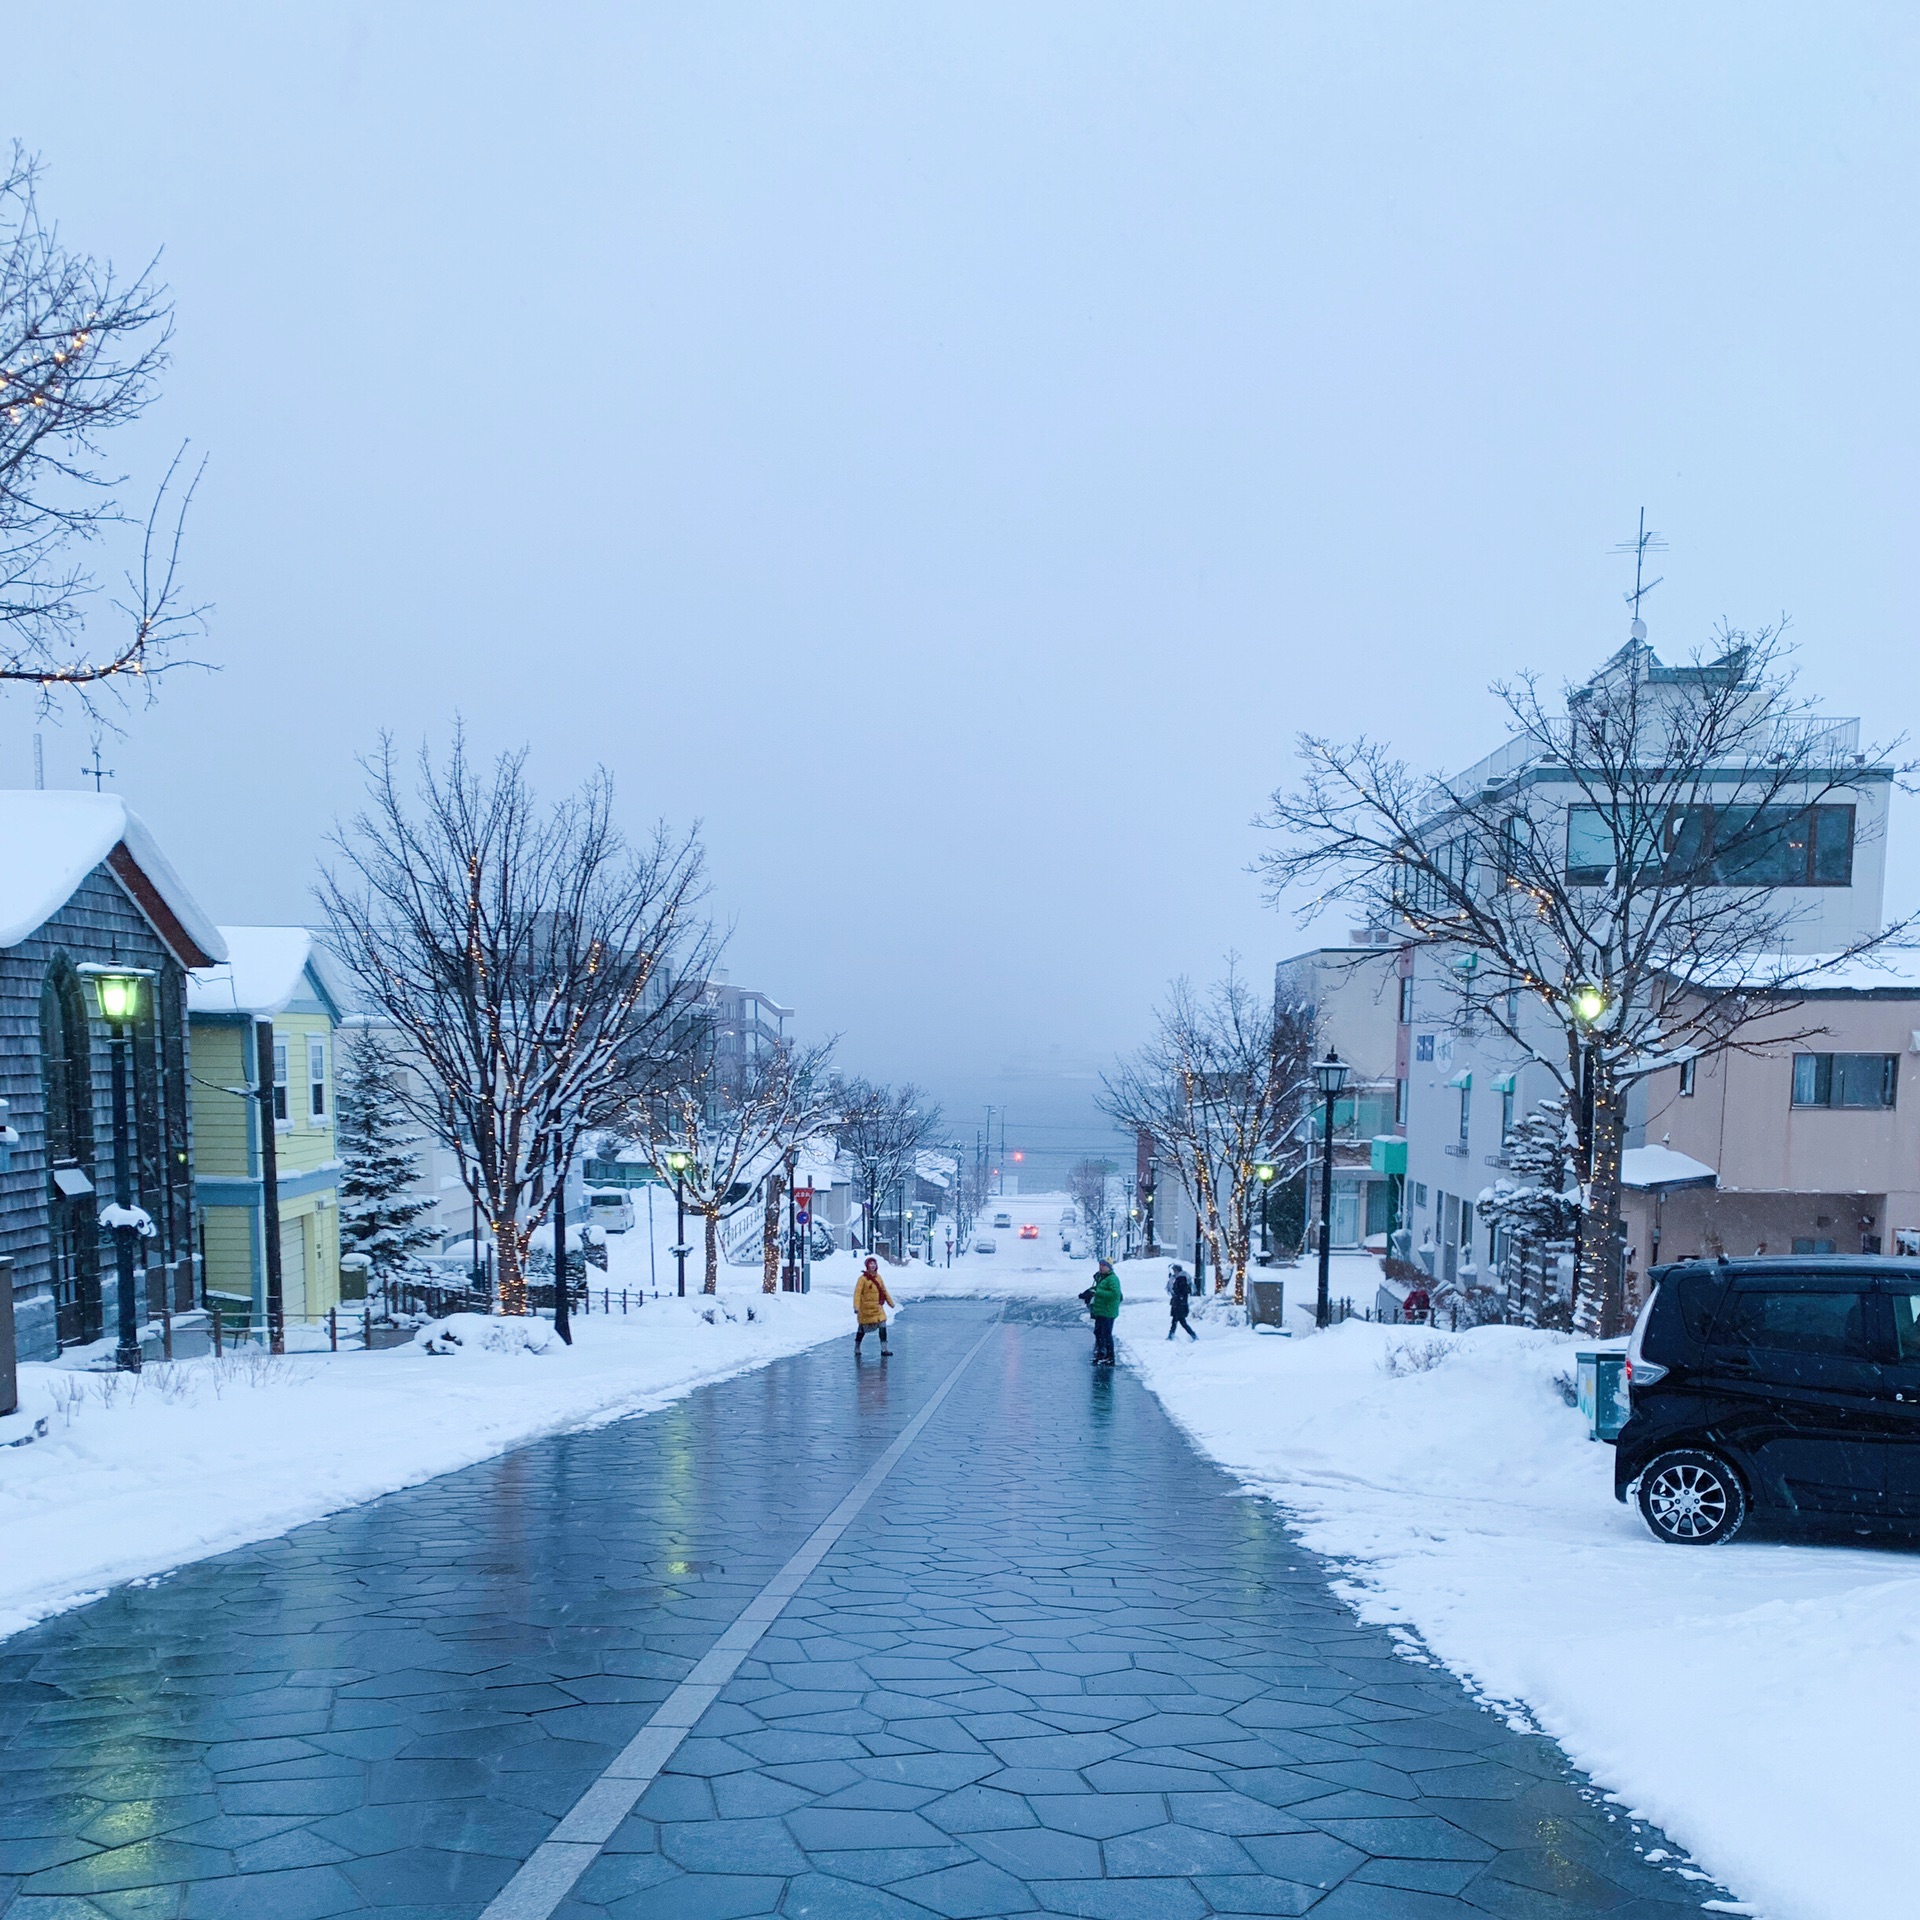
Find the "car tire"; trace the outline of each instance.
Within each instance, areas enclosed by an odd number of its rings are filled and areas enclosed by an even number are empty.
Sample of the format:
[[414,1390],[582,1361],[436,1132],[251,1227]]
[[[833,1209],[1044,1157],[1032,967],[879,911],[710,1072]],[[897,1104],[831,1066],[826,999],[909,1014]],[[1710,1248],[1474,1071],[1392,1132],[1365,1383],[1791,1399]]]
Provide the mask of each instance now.
[[1739,1533],[1748,1515],[1748,1499],[1738,1474],[1721,1456],[1707,1450],[1678,1449],[1657,1455],[1643,1470],[1637,1482],[1637,1499],[1642,1516],[1657,1539],[1667,1544],[1697,1546],[1724,1544]]

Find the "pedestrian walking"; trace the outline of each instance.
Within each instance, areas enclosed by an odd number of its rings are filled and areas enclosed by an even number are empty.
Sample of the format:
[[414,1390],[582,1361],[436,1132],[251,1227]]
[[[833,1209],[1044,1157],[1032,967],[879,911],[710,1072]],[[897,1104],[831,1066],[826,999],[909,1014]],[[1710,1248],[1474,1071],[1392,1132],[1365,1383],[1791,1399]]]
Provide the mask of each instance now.
[[1109,1261],[1102,1259],[1098,1264],[1094,1284],[1079,1296],[1088,1307],[1094,1326],[1094,1347],[1093,1360],[1095,1365],[1114,1365],[1113,1325],[1122,1301],[1121,1284]]
[[1172,1341],[1177,1330],[1184,1329],[1192,1340],[1197,1340],[1197,1335],[1190,1324],[1189,1313],[1192,1291],[1192,1281],[1184,1266],[1176,1262],[1171,1267],[1167,1284],[1170,1307],[1170,1324],[1167,1339]]
[[882,1357],[888,1356],[887,1309],[896,1306],[880,1274],[877,1258],[868,1255],[854,1289],[854,1305],[857,1323],[854,1346],[857,1356],[868,1331],[877,1329]]

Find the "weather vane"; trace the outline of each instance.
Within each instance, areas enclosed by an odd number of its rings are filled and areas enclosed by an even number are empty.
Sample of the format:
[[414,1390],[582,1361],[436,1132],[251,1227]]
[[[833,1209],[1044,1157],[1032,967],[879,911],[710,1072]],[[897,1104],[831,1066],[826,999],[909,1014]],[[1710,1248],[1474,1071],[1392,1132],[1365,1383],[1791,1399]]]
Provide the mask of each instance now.
[[1633,642],[1645,642],[1647,631],[1641,612],[1641,603],[1646,595],[1661,583],[1665,576],[1658,576],[1651,580],[1644,579],[1644,564],[1647,554],[1667,551],[1667,544],[1660,534],[1647,528],[1645,522],[1645,509],[1640,509],[1638,533],[1635,541],[1619,543],[1609,551],[1622,555],[1632,554],[1636,561],[1634,590],[1622,596],[1632,608],[1630,635]]
[[95,780],[96,792],[103,791],[104,778],[117,777],[116,770],[104,767],[101,760],[101,736],[96,732],[92,742],[92,752],[93,762],[91,766],[84,766],[81,770],[83,777],[91,777]]

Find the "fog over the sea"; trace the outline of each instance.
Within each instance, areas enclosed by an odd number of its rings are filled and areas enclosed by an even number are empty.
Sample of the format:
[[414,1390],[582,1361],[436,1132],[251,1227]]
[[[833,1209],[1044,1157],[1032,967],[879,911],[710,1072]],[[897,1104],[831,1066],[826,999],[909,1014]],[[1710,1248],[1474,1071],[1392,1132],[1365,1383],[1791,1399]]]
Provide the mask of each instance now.
[[[107,8],[80,34],[43,34],[7,81],[6,129],[48,163],[42,198],[71,242],[133,265],[163,246],[178,335],[164,402],[120,458],[155,464],[183,437],[210,459],[188,540],[217,675],[176,675],[104,758],[207,907],[235,922],[309,918],[312,865],[379,729],[442,740],[457,710],[483,747],[530,742],[539,780],[556,789],[604,759],[636,820],[704,821],[734,977],[789,1003],[857,1069],[928,1084],[969,1143],[986,1101],[1011,1107],[1013,1144],[1060,1157],[1098,1139],[1093,1072],[1136,1037],[1163,982],[1237,952],[1257,972],[1305,938],[1259,902],[1252,821],[1300,729],[1388,736],[1420,764],[1465,764],[1498,740],[1495,675],[1582,673],[1624,640],[1630,565],[1609,554],[1643,506],[1671,543],[1646,618],[1663,653],[1790,613],[1816,691],[1884,736],[1914,722],[1918,17],[1910,7],[955,4]],[[31,782],[31,705],[0,702],[0,781]],[[80,785],[86,729],[45,729],[49,784]],[[1893,905],[1913,897],[1920,858],[1904,808],[1895,823]]]

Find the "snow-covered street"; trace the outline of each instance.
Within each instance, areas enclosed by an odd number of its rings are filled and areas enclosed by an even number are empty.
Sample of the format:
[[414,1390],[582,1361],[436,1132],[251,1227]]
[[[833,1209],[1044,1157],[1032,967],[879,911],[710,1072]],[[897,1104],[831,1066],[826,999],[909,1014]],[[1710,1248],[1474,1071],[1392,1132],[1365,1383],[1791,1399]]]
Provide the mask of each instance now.
[[[1310,1266],[1286,1271],[1292,1339],[1202,1321],[1199,1344],[1166,1342],[1158,1263],[1127,1263],[1122,1352],[1201,1447],[1292,1516],[1305,1542],[1344,1567],[1340,1589],[1367,1620],[1394,1625],[1485,1695],[1541,1727],[1629,1811],[1657,1823],[1769,1920],[1902,1920],[1915,1911],[1920,1849],[1908,1812],[1907,1760],[1920,1746],[1920,1703],[1904,1683],[1920,1646],[1920,1555],[1895,1547],[1805,1544],[1755,1536],[1701,1551],[1661,1546],[1612,1494],[1610,1448],[1592,1442],[1563,1394],[1577,1343],[1562,1336],[1491,1327],[1455,1336],[1358,1322],[1310,1333]],[[1334,1289],[1361,1297],[1368,1261],[1337,1259]]]
[[[155,1575],[486,1458],[541,1435],[659,1408],[699,1387],[848,1330],[853,1262],[844,1256],[822,1265],[810,1295],[763,1295],[757,1270],[723,1267],[720,1295],[701,1297],[696,1268],[687,1300],[666,1296],[638,1305],[641,1275],[631,1276],[635,1311],[576,1318],[574,1346],[517,1354],[464,1351],[441,1358],[415,1346],[269,1356],[257,1348],[120,1375],[33,1364],[21,1368],[21,1412],[0,1422],[0,1442],[19,1439],[44,1420],[45,1437],[0,1449],[0,1528],[10,1545],[0,1564],[0,1636],[122,1583]],[[616,1252],[611,1277],[616,1299],[628,1267]]]

